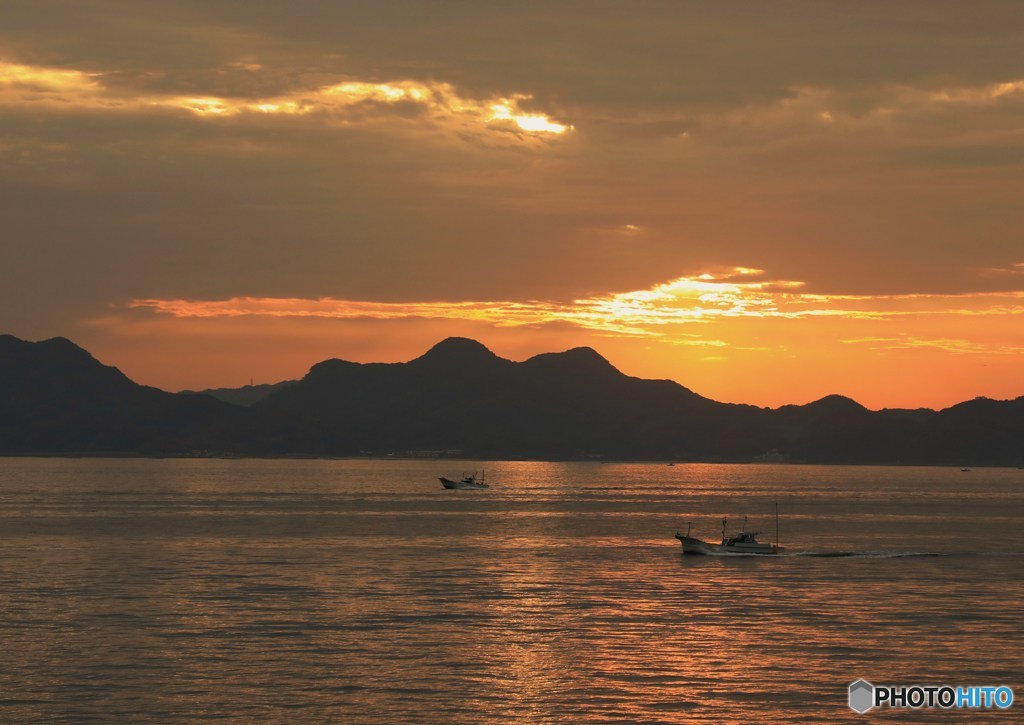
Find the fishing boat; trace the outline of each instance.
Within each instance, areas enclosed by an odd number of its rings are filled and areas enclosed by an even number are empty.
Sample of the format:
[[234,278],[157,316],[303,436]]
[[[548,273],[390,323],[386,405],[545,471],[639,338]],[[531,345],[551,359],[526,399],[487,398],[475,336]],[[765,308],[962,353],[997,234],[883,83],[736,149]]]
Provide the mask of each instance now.
[[445,489],[485,489],[490,488],[485,481],[485,472],[483,472],[478,480],[475,474],[469,475],[465,475],[459,480],[449,479],[443,476],[438,478]]
[[681,543],[683,554],[713,555],[732,554],[775,555],[785,550],[778,545],[778,509],[776,505],[776,544],[758,542],[756,537],[762,532],[746,530],[746,518],[742,532],[734,535],[727,535],[727,518],[722,518],[722,539],[720,544],[711,543],[691,536],[689,525],[685,535],[677,532],[675,536]]

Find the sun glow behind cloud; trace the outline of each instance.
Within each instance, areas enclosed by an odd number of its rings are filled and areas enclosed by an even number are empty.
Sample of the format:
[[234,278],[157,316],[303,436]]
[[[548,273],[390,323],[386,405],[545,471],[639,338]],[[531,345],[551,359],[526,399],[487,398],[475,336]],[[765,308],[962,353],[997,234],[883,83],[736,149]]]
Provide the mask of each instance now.
[[543,114],[525,113],[518,110],[518,102],[529,98],[520,96],[512,99],[505,99],[501,102],[490,106],[491,113],[488,121],[512,121],[523,131],[542,133],[561,134],[571,129],[571,126],[554,122]]
[[787,280],[765,280],[763,270],[739,267],[727,271],[682,277],[646,289],[577,299],[570,302],[542,301],[449,301],[380,302],[323,298],[315,299],[240,297],[222,300],[136,299],[127,306],[179,318],[248,317],[313,317],[343,319],[387,319],[424,318],[478,321],[501,327],[531,326],[565,323],[609,335],[665,337],[674,335],[672,326],[706,323],[726,318],[785,319],[824,317],[869,320],[883,320],[901,317],[945,315],[963,316],[1024,314],[1024,291],[951,295],[826,295],[801,292],[804,282]]
[[[643,377],[672,378],[714,399],[768,405],[807,401],[838,391],[871,406],[943,406],[981,394],[1003,397],[1019,394],[1018,361],[1024,353],[1024,290],[957,294],[833,295],[806,292],[803,282],[771,278],[761,270],[740,266],[691,274],[643,289],[581,297],[573,300],[384,302],[364,300],[243,297],[216,300],[138,299],[92,321],[88,327],[130,349],[145,339],[145,351],[165,340],[236,340],[263,347],[276,336],[307,347],[277,364],[291,377],[324,356],[335,355],[367,361],[411,359],[442,337],[455,334],[475,337],[519,357],[575,345],[593,345],[626,372]],[[169,369],[154,380],[176,380],[179,387],[210,385]]]
[[9,89],[21,94],[24,99],[32,98],[34,94],[90,94],[100,92],[102,87],[95,74],[90,74],[75,70],[34,66],[10,63],[0,61],[0,88]]
[[[363,361],[408,359],[448,334],[470,335],[510,358],[589,344],[631,374],[675,379],[704,393],[736,401],[798,401],[818,372],[822,393],[870,390],[882,404],[1020,393],[1024,338],[1019,290],[1024,288],[1019,240],[1024,72],[1013,42],[1013,8],[942,10],[922,24],[898,8],[883,33],[856,10],[839,25],[828,11],[787,18],[754,7],[742,16],[667,3],[628,14],[593,6],[585,19],[519,3],[478,12],[347,10],[339,3],[314,3],[302,10],[230,10],[217,3],[175,5],[172,12],[148,2],[109,12],[64,4],[55,25],[44,1],[10,15],[0,29],[0,170],[7,244],[5,330],[23,337],[67,334],[117,365],[133,344],[141,381],[235,384],[234,374],[294,376],[327,355]],[[925,378],[932,380],[928,394],[901,392]],[[264,361],[273,354],[291,361],[275,369]]]
[[199,118],[211,119],[252,116],[312,116],[327,122],[336,121],[344,123],[368,122],[389,116],[389,110],[404,107],[416,109],[434,122],[459,127],[474,127],[502,131],[510,124],[516,132],[542,136],[559,136],[573,127],[555,121],[545,114],[521,110],[520,104],[531,99],[530,95],[477,99],[461,96],[450,83],[407,80],[376,82],[352,79],[264,98],[251,98],[208,95],[187,95],[135,93],[106,86],[101,74],[68,69],[42,67],[0,61],[0,105],[43,110],[125,112],[145,113],[157,110],[186,111]]
[[[186,111],[198,118],[211,119],[252,116],[311,117],[325,122],[368,123],[399,109],[417,109],[425,118],[454,127],[474,127],[535,137],[557,137],[574,130],[574,126],[552,118],[549,114],[522,108],[533,99],[529,94],[498,95],[482,98],[463,96],[450,83],[407,79],[376,81],[349,77],[324,85],[297,88],[278,95],[254,98],[238,95],[190,94],[156,94],[105,85],[103,74],[75,69],[29,65],[0,60],[0,106],[42,110],[122,112]],[[690,118],[705,139],[740,129],[760,134],[789,133],[815,124],[851,128],[915,122],[921,114],[935,114],[967,107],[980,108],[1024,102],[1024,79],[1010,79],[1003,82],[933,88],[892,84],[852,91],[819,86],[794,86],[789,96],[778,101],[710,112],[695,110]],[[245,65],[251,74],[265,70],[259,63]],[[408,120],[410,114],[391,113]]]

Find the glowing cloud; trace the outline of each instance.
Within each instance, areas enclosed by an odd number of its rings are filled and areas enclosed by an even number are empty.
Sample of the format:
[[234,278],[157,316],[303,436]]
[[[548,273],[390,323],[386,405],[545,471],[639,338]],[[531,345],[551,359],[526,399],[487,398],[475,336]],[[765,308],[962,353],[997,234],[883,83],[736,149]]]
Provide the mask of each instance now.
[[973,87],[957,87],[931,92],[928,96],[931,101],[946,103],[987,104],[996,102],[1005,97],[1017,95],[1024,96],[1024,80],[1016,80],[1007,82],[996,83]]
[[[101,74],[87,73],[72,69],[47,68],[0,61],[0,106],[16,106],[39,109],[56,106],[66,110],[98,110],[121,113],[160,110],[184,110],[199,118],[212,119],[250,115],[315,116],[327,124],[336,119],[346,123],[369,122],[387,113],[388,108],[403,105],[416,107],[431,120],[449,126],[504,130],[501,122],[511,123],[517,131],[535,135],[561,135],[573,127],[555,121],[545,114],[524,112],[519,104],[530,99],[529,95],[479,100],[462,97],[451,84],[400,80],[379,83],[349,79],[312,89],[300,89],[278,96],[253,99],[211,95],[133,94],[111,89],[103,84]],[[246,67],[253,72],[260,70],[259,64]]]
[[1024,352],[1024,345],[988,345],[964,339],[950,338],[923,338],[906,335],[895,337],[868,337],[840,340],[844,343],[849,344],[867,345],[873,349],[909,349],[930,348],[952,353],[967,354],[1002,355],[1019,355]]
[[542,114],[536,114],[524,113],[518,109],[518,100],[524,100],[529,97],[520,96],[514,99],[506,99],[501,102],[490,106],[490,115],[487,121],[512,121],[522,130],[530,132],[558,134],[562,134],[571,129],[569,126],[551,121],[548,117]]
[[97,92],[102,87],[96,79],[96,74],[90,74],[75,70],[42,67],[0,62],[0,88],[13,89],[28,92],[58,93]]
[[989,268],[983,271],[986,275],[1003,276],[1015,276],[1024,275],[1024,262],[1013,263],[1010,267],[1004,268]]
[[[322,298],[318,299],[241,297],[222,300],[144,299],[130,301],[129,307],[181,318],[241,317],[246,316],[392,319],[423,318],[465,320],[483,322],[500,327],[533,326],[559,322],[611,335],[671,337],[679,334],[674,326],[734,318],[787,319],[826,317],[868,320],[883,320],[900,317],[946,315],[956,316],[1024,314],[1024,292],[981,293],[960,295],[899,295],[865,296],[807,294],[799,291],[804,282],[783,280],[763,280],[764,271],[739,266],[723,273],[686,276],[642,290],[578,299],[568,302],[542,301],[475,301],[379,302]],[[690,340],[686,344],[717,344]]]

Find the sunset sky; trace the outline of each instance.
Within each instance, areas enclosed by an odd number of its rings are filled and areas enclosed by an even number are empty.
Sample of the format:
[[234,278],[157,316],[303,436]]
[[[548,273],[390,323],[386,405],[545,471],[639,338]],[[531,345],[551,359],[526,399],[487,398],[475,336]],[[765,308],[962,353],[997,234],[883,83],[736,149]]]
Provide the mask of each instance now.
[[673,379],[713,399],[775,406],[844,393],[871,407],[941,407],[980,395],[1004,399],[1024,395],[1024,7],[1020,2],[409,2],[153,0],[6,0],[0,10],[0,213],[2,240],[0,331],[31,339],[67,336],[141,383],[174,390],[298,378],[319,359],[410,360],[447,335],[471,336],[510,359],[588,344],[629,375]]

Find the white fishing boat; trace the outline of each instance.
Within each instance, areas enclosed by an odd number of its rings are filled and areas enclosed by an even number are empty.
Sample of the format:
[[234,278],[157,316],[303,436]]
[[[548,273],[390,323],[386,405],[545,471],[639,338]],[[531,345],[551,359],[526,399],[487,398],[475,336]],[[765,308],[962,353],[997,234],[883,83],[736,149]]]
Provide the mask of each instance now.
[[722,539],[720,544],[712,543],[690,536],[690,529],[689,525],[685,535],[677,532],[675,537],[681,542],[683,554],[711,555],[734,554],[775,555],[785,550],[778,543],[778,509],[776,505],[776,544],[758,542],[756,537],[762,532],[746,530],[746,519],[744,519],[744,528],[740,533],[733,535],[727,535],[727,518],[722,518]]
[[461,479],[457,480],[449,479],[443,476],[438,478],[445,489],[486,489],[490,487],[485,481],[485,472],[483,472],[478,480],[475,474],[469,475],[464,475]]

